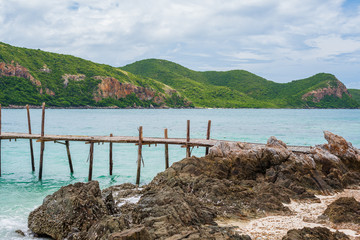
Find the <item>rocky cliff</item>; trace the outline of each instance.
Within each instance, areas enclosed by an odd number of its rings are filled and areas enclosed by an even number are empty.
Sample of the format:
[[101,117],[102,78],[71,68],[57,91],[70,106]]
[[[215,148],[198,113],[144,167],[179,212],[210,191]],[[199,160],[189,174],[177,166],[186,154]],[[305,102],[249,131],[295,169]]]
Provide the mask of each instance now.
[[129,95],[133,93],[141,100],[152,100],[158,104],[164,104],[164,95],[160,94],[149,88],[145,88],[140,86],[136,86],[130,83],[121,83],[116,79],[112,77],[94,76],[95,79],[101,80],[101,83],[98,84],[96,91],[94,94],[94,100],[98,102],[99,101],[104,98],[109,98],[109,97],[117,99],[124,98]]
[[[219,221],[229,220],[240,221],[240,226],[250,220],[270,216],[289,216],[296,214],[288,205],[294,201],[305,205],[320,202],[320,195],[329,195],[347,188],[356,188],[360,182],[360,151],[341,137],[329,132],[324,132],[328,143],[314,147],[309,153],[291,152],[283,142],[271,137],[266,146],[256,146],[243,143],[229,144],[221,141],[210,150],[210,155],[201,158],[191,157],[175,163],[169,168],[155,177],[150,184],[139,188],[131,184],[123,184],[105,189],[99,195],[98,183],[94,182],[66,186],[44,200],[44,204],[29,215],[29,227],[33,232],[47,235],[57,239],[156,239],[230,239],[249,240],[248,232],[242,232],[231,226],[219,225]],[[350,238],[343,233],[329,231],[330,226],[309,218],[300,218],[300,221],[309,221],[317,227],[313,228],[306,227],[300,230],[291,230],[285,235],[281,235],[278,230],[273,237],[263,229],[265,235],[261,235],[262,239],[286,239],[299,240],[306,239],[329,240],[344,240]],[[359,224],[355,221],[352,230],[360,232]],[[358,203],[352,199],[354,209],[358,209]],[[282,227],[291,226],[290,223],[284,223]],[[85,216],[83,220],[78,216]],[[346,208],[346,203],[341,206]]]
[[331,86],[330,82],[328,82],[328,86],[326,88],[322,88],[315,90],[314,90],[303,95],[302,98],[304,100],[308,99],[310,97],[312,101],[317,103],[321,101],[325,96],[336,96],[336,97],[341,99],[343,96],[343,94],[345,94],[351,97],[351,95],[346,87],[343,83],[338,80],[336,80],[335,86]]
[[4,62],[0,62],[0,76],[19,77],[27,79],[31,81],[31,83],[38,87],[38,91],[42,94],[45,92],[47,94],[53,96],[56,94],[51,90],[45,87],[43,91],[42,85],[40,81],[36,79],[30,74],[28,69],[13,61],[9,64],[8,64]]

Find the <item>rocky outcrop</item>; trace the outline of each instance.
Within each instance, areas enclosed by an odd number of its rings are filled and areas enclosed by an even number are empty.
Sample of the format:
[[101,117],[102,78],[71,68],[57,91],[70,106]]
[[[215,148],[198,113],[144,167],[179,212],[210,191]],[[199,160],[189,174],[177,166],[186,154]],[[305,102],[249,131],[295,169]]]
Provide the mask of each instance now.
[[343,233],[337,231],[333,233],[329,229],[320,227],[310,228],[306,227],[302,229],[295,229],[288,231],[287,235],[282,238],[282,240],[349,240],[349,237],[348,237]]
[[64,74],[62,77],[64,86],[67,87],[67,86],[69,82],[69,80],[76,81],[82,81],[84,80],[86,76],[83,74],[74,74],[76,75],[68,74]]
[[149,88],[145,88],[140,86],[136,86],[130,83],[121,83],[116,79],[112,77],[106,77],[96,76],[95,79],[101,80],[101,83],[99,83],[97,90],[94,96],[94,101],[99,101],[104,98],[108,98],[109,97],[117,99],[124,98],[129,95],[133,93],[141,100],[152,100],[158,104],[164,103],[164,97],[158,94],[153,90]]
[[328,87],[315,90],[312,91],[307,93],[302,96],[302,99],[305,100],[309,97],[313,97],[312,98],[311,100],[316,103],[320,102],[325,96],[335,96],[338,98],[342,98],[344,93],[345,95],[351,96],[346,87],[341,81],[337,80],[336,81],[336,86],[331,86],[330,83],[328,83]]
[[28,79],[32,82],[31,83],[38,87],[40,94],[43,94],[44,92],[49,95],[54,96],[55,94],[53,91],[47,88],[41,88],[42,85],[40,81],[36,79],[30,74],[28,69],[24,67],[17,63],[15,64],[13,60],[10,65],[4,62],[0,62],[0,76],[20,77],[23,78]]
[[328,206],[323,215],[327,217],[331,222],[336,223],[351,223],[360,224],[360,202],[358,202],[352,197],[342,197],[333,202]]
[[43,72],[47,73],[51,73],[51,69],[49,68],[48,67],[45,63],[41,69],[40,67],[40,71]]
[[51,195],[46,197],[42,205],[30,213],[28,220],[28,228],[36,234],[49,236],[55,239],[63,239],[69,236],[80,235],[87,231],[99,220],[108,214],[108,211],[101,197],[101,193],[98,182],[91,182],[87,183],[77,183],[60,188],[58,191]]
[[[217,226],[216,219],[237,219],[246,220],[273,215],[288,215],[293,212],[283,203],[290,203],[291,199],[315,202],[320,201],[314,194],[327,194],[341,190],[346,187],[360,183],[359,170],[352,164],[358,152],[350,143],[338,141],[341,137],[324,132],[329,144],[320,145],[314,148],[308,153],[293,152],[281,141],[272,136],[266,145],[257,145],[242,143],[232,143],[220,142],[210,149],[210,155],[201,158],[191,157],[175,163],[169,168],[155,177],[150,184],[139,188],[131,184],[125,184],[111,187],[102,191],[102,205],[106,210],[107,214],[95,219],[90,227],[86,223],[84,228],[75,227],[77,232],[68,228],[62,228],[65,232],[61,236],[70,236],[69,239],[199,239],[251,239],[247,235],[239,235],[233,228]],[[316,228],[290,231],[285,239],[348,239],[339,233],[334,234],[326,230]],[[43,213],[47,207],[55,208],[45,200]],[[41,222],[38,227],[31,227],[41,233]],[[62,224],[71,224],[75,221],[69,221]],[[346,152],[341,145],[348,146]],[[67,209],[58,205],[56,209]],[[313,238],[303,238],[309,235]],[[348,180],[351,175],[352,182]]]
[[33,84],[37,86],[41,86],[41,82],[33,77],[29,72],[30,71],[26,68],[17,63],[15,64],[13,60],[10,65],[4,62],[0,62],[0,76],[12,76],[25,78],[30,80]]

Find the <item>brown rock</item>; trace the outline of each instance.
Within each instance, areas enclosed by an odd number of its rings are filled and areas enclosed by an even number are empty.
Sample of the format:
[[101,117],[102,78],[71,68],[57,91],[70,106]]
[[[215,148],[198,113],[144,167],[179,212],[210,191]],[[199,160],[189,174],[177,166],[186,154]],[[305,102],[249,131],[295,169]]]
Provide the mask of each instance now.
[[332,233],[329,229],[321,227],[310,228],[306,227],[302,229],[293,229],[288,231],[286,235],[281,239],[284,240],[348,240],[350,239],[346,234],[336,231],[338,232]]
[[323,215],[327,216],[331,222],[336,223],[344,223],[348,222],[358,224],[360,224],[360,202],[358,202],[352,197],[341,197],[330,204],[324,212]]
[[114,233],[109,236],[109,240],[151,240],[151,238],[149,234],[144,226],[138,226],[122,231],[123,232]]
[[46,235],[56,239],[62,239],[68,236],[72,232],[86,232],[92,225],[109,213],[101,197],[101,193],[98,181],[92,181],[88,183],[77,183],[70,185],[61,188],[53,194],[46,197],[42,205],[30,213],[28,220],[28,226],[30,230],[39,235]]
[[338,80],[336,82],[336,86],[330,86],[330,84],[328,84],[328,87],[315,90],[314,90],[303,95],[302,98],[304,100],[308,98],[309,97],[313,97],[312,100],[314,102],[319,102],[326,96],[335,96],[339,98],[342,98],[343,94],[345,94],[349,96],[351,96],[346,87],[343,83]]

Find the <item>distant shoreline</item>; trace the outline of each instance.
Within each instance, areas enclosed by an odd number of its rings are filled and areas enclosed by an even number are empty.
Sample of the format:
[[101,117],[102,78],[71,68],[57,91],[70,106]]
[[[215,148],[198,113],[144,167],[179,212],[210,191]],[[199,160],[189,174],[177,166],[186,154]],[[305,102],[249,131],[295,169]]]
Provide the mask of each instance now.
[[[310,109],[341,109],[346,109],[351,110],[349,109],[355,110],[360,108],[226,108],[196,107],[181,107],[177,108],[169,107],[129,107],[122,108],[115,106],[104,107],[86,106],[78,106],[64,107],[50,106],[46,106],[46,109]],[[2,109],[26,109],[26,105],[10,105],[8,106],[2,106]],[[40,109],[42,108],[41,104],[40,106],[36,105],[29,105],[30,110],[31,109]]]

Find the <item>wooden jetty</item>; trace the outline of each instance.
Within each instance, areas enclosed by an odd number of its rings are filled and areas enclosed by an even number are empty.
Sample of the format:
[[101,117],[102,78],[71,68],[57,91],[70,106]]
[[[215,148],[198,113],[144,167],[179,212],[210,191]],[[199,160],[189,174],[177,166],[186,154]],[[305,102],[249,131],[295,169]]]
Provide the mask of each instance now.
[[[89,157],[89,171],[88,180],[91,181],[92,179],[94,143],[109,143],[109,174],[112,175],[113,168],[112,149],[113,143],[130,143],[138,145],[137,171],[136,180],[137,186],[140,182],[140,178],[142,155],[142,145],[151,145],[164,144],[165,148],[165,168],[169,168],[169,157],[168,146],[169,144],[176,145],[186,148],[186,157],[191,157],[191,148],[196,147],[205,147],[205,154],[208,154],[209,148],[215,145],[220,140],[210,139],[211,120],[208,121],[206,139],[190,139],[190,120],[187,120],[187,131],[186,138],[169,138],[168,135],[167,129],[164,129],[164,138],[152,137],[144,137],[143,134],[142,126],[139,127],[139,136],[115,136],[111,134],[108,136],[95,136],[73,135],[49,135],[45,134],[45,102],[42,105],[42,111],[41,134],[33,134],[31,130],[31,124],[29,106],[26,106],[27,111],[28,125],[29,133],[23,133],[1,132],[1,103],[0,106],[0,177],[1,175],[1,140],[8,139],[28,139],[30,142],[30,150],[32,171],[35,171],[34,157],[32,140],[35,140],[41,143],[40,151],[39,170],[39,180],[42,180],[43,163],[43,159],[45,147],[45,143],[51,141],[65,145],[67,153],[70,171],[72,173],[74,172],[72,162],[70,151],[70,142],[72,141],[85,142],[86,144],[90,144]],[[304,146],[288,146],[289,150],[296,152],[308,153],[310,151],[310,147]],[[264,146],[264,144],[250,143],[249,144],[260,146]],[[225,141],[228,142],[235,142],[233,141]]]

